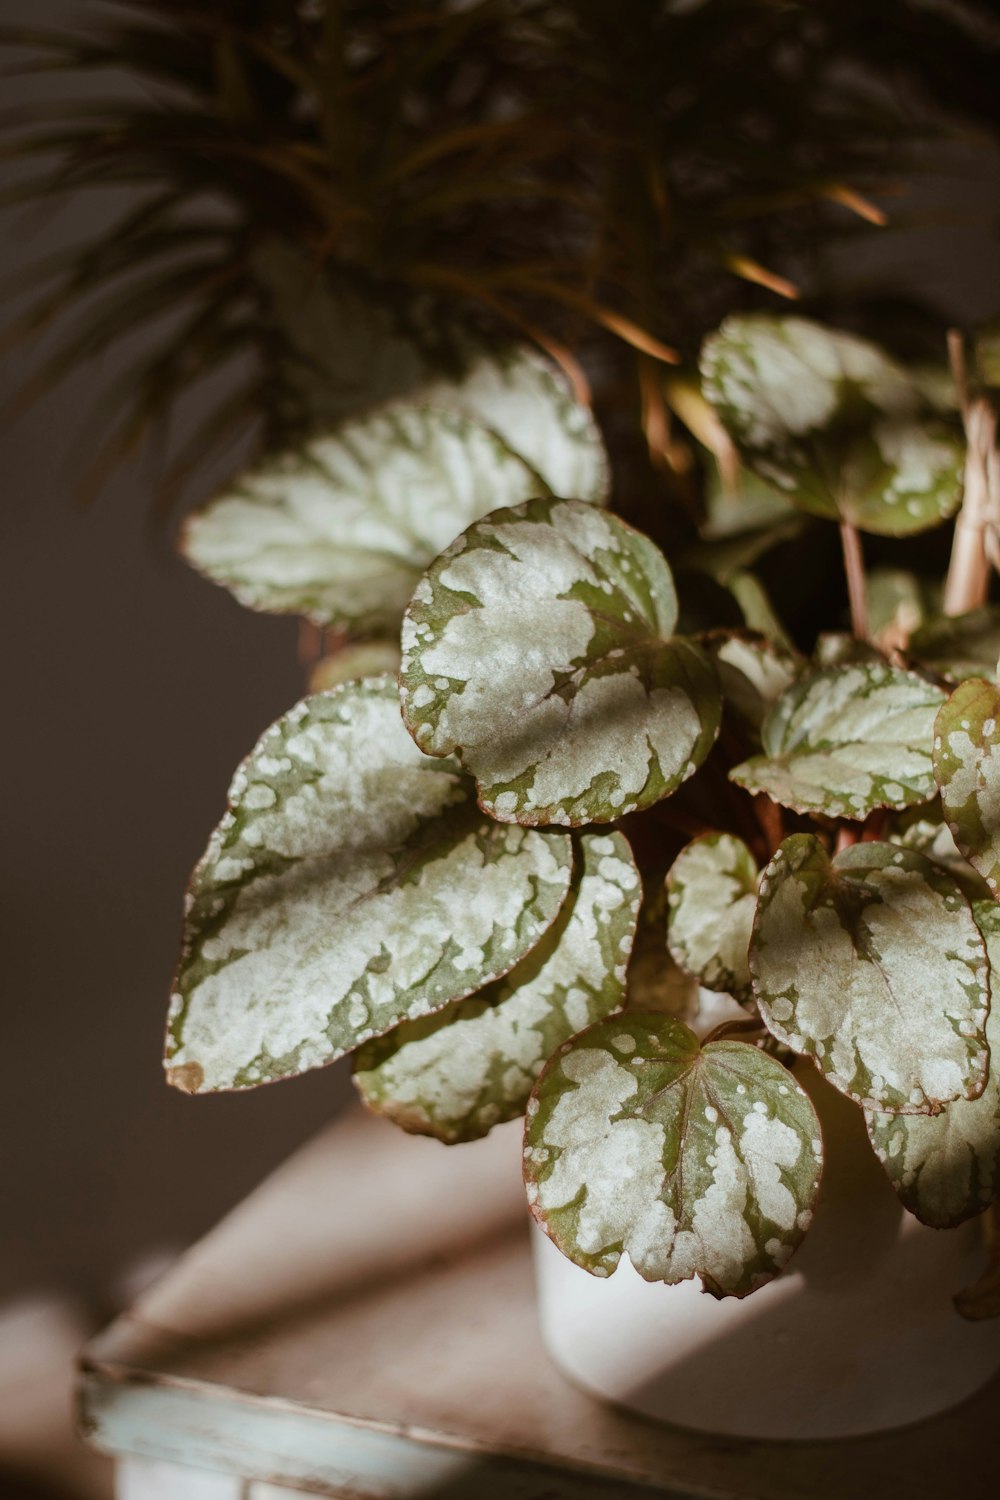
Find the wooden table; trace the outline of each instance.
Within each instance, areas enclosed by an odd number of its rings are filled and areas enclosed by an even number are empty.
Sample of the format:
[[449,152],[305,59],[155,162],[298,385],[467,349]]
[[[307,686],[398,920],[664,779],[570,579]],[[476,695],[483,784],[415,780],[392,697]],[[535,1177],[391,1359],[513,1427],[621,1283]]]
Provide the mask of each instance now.
[[1000,1461],[994,1455],[1000,1381],[951,1414],[901,1433],[837,1443],[769,1444],[711,1437],[636,1419],[578,1391],[547,1362],[536,1325],[528,1234],[518,1167],[519,1127],[505,1126],[483,1142],[450,1150],[353,1111],[310,1143],[177,1264],[168,1276],[84,1352],[80,1392],[83,1428],[93,1443],[118,1458],[119,1500],[278,1500],[309,1494],[371,1500],[648,1500],[651,1495],[703,1500],[896,1500],[995,1500],[1000,1493]]

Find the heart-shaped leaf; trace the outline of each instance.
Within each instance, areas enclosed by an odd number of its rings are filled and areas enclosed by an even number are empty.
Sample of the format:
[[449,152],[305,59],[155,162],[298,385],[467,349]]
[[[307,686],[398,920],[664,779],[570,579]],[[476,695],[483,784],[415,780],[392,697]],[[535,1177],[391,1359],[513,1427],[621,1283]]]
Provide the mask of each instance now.
[[984,1028],[989,1004],[988,964],[983,940],[966,899],[953,881],[922,856],[889,843],[863,842],[844,849],[832,862],[817,837],[803,833],[786,839],[764,872],[750,949],[753,991],[770,1032],[798,1053],[812,1056],[833,1085],[872,1110],[931,1114],[950,1099],[978,1097],[985,1085],[988,1059]]
[[748,950],[756,907],[759,870],[751,852],[740,838],[724,833],[705,835],[688,844],[676,859],[668,876],[669,914],[668,940],[670,952],[679,965],[709,990],[726,992],[742,1002],[751,998]]
[[946,697],[941,690],[916,675],[880,661],[824,669],[807,675],[780,698],[767,715],[762,726],[763,753],[732,770],[731,779],[752,792],[764,792],[775,801],[798,812],[862,820],[877,807],[903,808],[934,797],[933,746],[935,717]]
[[524,1160],[528,1196],[535,1216],[562,1251],[594,1275],[610,1275],[624,1252],[644,1279],[672,1284],[697,1276],[715,1296],[744,1296],[779,1274],[809,1226],[822,1164],[820,1129],[811,1101],[785,1068],[757,1048],[739,1042],[717,1041],[701,1047],[692,1031],[671,1017],[632,1011],[597,1023],[558,1052],[540,1076],[528,1108]]
[[247,1087],[321,1066],[408,1019],[432,1012],[505,973],[531,949],[555,919],[568,891],[572,860],[570,837],[501,827],[484,818],[474,804],[472,785],[455,764],[422,757],[402,727],[393,681],[378,677],[306,699],[267,731],[233,780],[229,809],[192,877],[182,952],[170,1014],[167,1056],[173,1082],[189,1091]]
[[953,513],[959,502],[964,449],[960,433],[928,400],[917,383],[871,343],[802,319],[736,315],[728,318],[703,347],[701,363],[705,392],[748,466],[805,511],[851,523],[862,531],[903,536],[935,525]]
[[[994,999],[986,1024],[986,1034],[991,1056],[990,1074],[984,1091],[976,1100],[955,1100],[934,1116],[903,1116],[867,1112],[868,1132],[875,1150],[905,1207],[924,1222],[938,1228],[949,1228],[981,1213],[1000,1193],[1000,1006]],[[985,938],[993,975],[1000,973],[1000,908],[990,900],[974,907],[976,919]]]
[[806,668],[805,660],[794,651],[753,631],[716,630],[703,635],[701,642],[716,666],[724,703],[743,727],[758,735],[765,717],[772,706],[794,683]]
[[542,477],[548,490],[557,495],[604,505],[610,489],[610,465],[598,427],[589,408],[576,398],[563,372],[533,348],[521,345],[493,353],[479,353],[460,381],[436,381],[421,390],[422,401],[460,411],[493,430]]
[[944,617],[931,620],[914,633],[908,648],[912,657],[945,677],[957,682],[970,677],[994,676],[1000,656],[1000,607],[988,606],[954,617]]
[[943,706],[937,718],[934,757],[935,772],[940,789],[944,814],[959,850],[986,881],[994,896],[1000,898],[1000,690],[995,683],[976,678],[965,679]]
[[264,461],[187,521],[182,546],[189,560],[212,580],[227,586],[244,605],[271,612],[302,614],[317,622],[363,634],[394,631],[423,568],[467,525],[497,507],[545,492],[539,475],[491,430],[459,412],[401,403],[352,420],[302,448]]
[[498,819],[532,824],[608,822],[669,794],[703,762],[719,729],[720,701],[715,671],[700,648],[673,634],[677,609],[671,573],[654,544],[614,517],[578,502],[542,499],[497,512],[470,527],[430,568],[404,617],[401,693],[405,721],[422,749],[433,755],[455,754],[477,780],[481,805]]
[[533,1085],[546,1060],[563,1041],[623,1004],[626,964],[633,937],[640,892],[639,875],[623,835],[579,834],[577,865],[570,894],[557,918],[531,953],[503,979],[476,994],[429,1017],[402,1025],[385,1037],[361,1048],[355,1056],[355,1082],[367,1103],[409,1131],[433,1135],[449,1143],[482,1137],[496,1124],[522,1115]]

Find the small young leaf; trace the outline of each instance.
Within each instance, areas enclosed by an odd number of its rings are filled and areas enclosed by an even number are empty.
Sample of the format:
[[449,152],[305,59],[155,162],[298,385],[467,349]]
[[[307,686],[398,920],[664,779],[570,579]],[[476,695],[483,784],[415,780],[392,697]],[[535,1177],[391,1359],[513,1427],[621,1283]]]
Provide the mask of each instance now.
[[734,315],[706,341],[702,354],[702,374],[707,395],[747,465],[805,511],[850,522],[862,531],[904,536],[934,526],[952,514],[959,504],[963,451],[959,431],[938,413],[915,382],[873,344],[801,319]]
[[[986,1038],[990,1048],[991,1064],[987,1085],[978,1099],[956,1099],[935,1116],[906,1116],[866,1112],[869,1138],[904,1206],[926,1224],[947,1229],[983,1212],[1000,1190],[1000,1004],[993,1002],[986,1024]],[[984,935],[993,975],[1000,973],[1000,908],[990,900],[974,907],[976,919]]]
[[621,834],[578,836],[578,861],[571,892],[556,920],[532,952],[502,980],[432,1016],[404,1024],[380,1040],[365,1045],[356,1053],[354,1080],[367,1104],[405,1129],[435,1136],[449,1143],[482,1137],[496,1124],[523,1114],[532,1086],[546,1060],[561,1043],[596,1020],[619,1008],[624,1000],[625,965],[631,946],[641,888],[629,845]]
[[692,1031],[671,1017],[632,1011],[597,1023],[558,1052],[540,1076],[528,1108],[524,1160],[528,1197],[535,1216],[563,1253],[598,1277],[612,1273],[624,1252],[644,1279],[674,1284],[697,1275],[712,1295],[743,1297],[779,1274],[809,1226],[822,1164],[820,1129],[811,1101],[784,1067],[758,1049],[741,1042],[719,1041],[701,1047]]
[[985,1087],[988,1059],[984,1028],[989,1004],[989,973],[984,943],[969,905],[955,883],[918,854],[888,843],[864,842],[846,848],[832,862],[817,837],[801,833],[785,840],[764,872],[750,949],[753,990],[768,1029],[795,1052],[811,1056],[835,1087],[870,1109],[895,1113],[932,1113],[949,1100],[977,1097]]
[[798,812],[861,820],[878,807],[902,808],[934,797],[933,752],[934,719],[945,698],[943,691],[915,675],[880,661],[823,669],[807,675],[781,697],[768,714],[761,729],[764,753],[743,763],[730,773],[732,779],[752,792],[764,792],[775,801]]
[[228,587],[241,603],[267,612],[303,614],[318,623],[373,634],[395,631],[421,571],[464,527],[501,504],[516,502],[545,491],[542,479],[492,432],[458,412],[400,403],[355,419],[299,450],[268,459],[187,521],[182,547],[190,561],[211,579]]
[[307,699],[269,729],[234,777],[228,811],[193,875],[169,1025],[167,1060],[174,1082],[189,1091],[248,1087],[326,1064],[401,1021],[432,1012],[503,974],[529,952],[557,916],[569,886],[572,858],[569,836],[499,827],[477,812],[471,783],[454,763],[422,757],[400,722],[393,680],[376,677]]
[[956,683],[970,677],[993,676],[1000,656],[1000,607],[988,606],[957,616],[930,620],[913,635],[909,649],[910,655],[916,660]]
[[707,834],[693,841],[679,854],[668,876],[669,908],[668,944],[675,961],[709,990],[726,992],[742,1002],[751,999],[748,951],[756,906],[759,870],[751,852],[741,840],[729,834]]
[[437,381],[420,391],[422,400],[461,411],[494,431],[542,477],[549,492],[603,505],[607,501],[610,484],[610,465],[599,430],[588,407],[576,399],[564,374],[550,361],[529,346],[518,346],[496,353],[478,355],[460,382]]
[[963,681],[938,713],[933,764],[940,789],[944,814],[959,850],[986,881],[993,895],[1000,900],[1000,689],[994,684],[974,677]]
[[702,763],[717,735],[721,707],[715,671],[701,650],[673,633],[678,608],[670,570],[653,544],[619,520],[580,502],[543,499],[499,511],[471,527],[431,565],[404,617],[401,695],[405,721],[420,747],[432,755],[454,754],[477,779],[481,805],[501,821],[574,824],[610,821],[668,795]]
[[794,683],[806,668],[805,660],[795,652],[753,631],[718,630],[706,633],[700,641],[716,665],[725,706],[732,711],[743,726],[757,735],[770,708]]

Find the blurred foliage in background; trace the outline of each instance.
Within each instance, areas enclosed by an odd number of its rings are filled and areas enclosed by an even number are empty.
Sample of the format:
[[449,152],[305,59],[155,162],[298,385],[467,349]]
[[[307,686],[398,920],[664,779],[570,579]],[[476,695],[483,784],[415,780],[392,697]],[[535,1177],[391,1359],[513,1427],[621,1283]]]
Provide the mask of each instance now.
[[871,201],[905,179],[915,146],[957,130],[998,132],[1000,29],[990,0],[950,5],[911,0],[517,0],[207,0],[189,8],[170,0],[91,5],[77,28],[4,32],[7,72],[71,75],[81,81],[80,100],[7,111],[4,154],[17,165],[4,200],[13,207],[59,200],[81,189],[128,188],[127,203],[83,243],[27,272],[33,297],[6,337],[30,340],[55,321],[60,334],[21,391],[26,402],[81,363],[150,324],[141,359],[105,397],[95,425],[91,488],[166,419],[180,396],[227,367],[237,373],[207,400],[200,425],[166,465],[161,503],[168,503],[198,464],[250,426],[269,449],[406,382],[410,348],[443,369],[460,361],[467,337],[529,336],[595,386],[601,418],[627,472],[670,468],[673,412],[663,377],[674,351],[686,362],[723,313],[808,288],[817,251],[881,216]]

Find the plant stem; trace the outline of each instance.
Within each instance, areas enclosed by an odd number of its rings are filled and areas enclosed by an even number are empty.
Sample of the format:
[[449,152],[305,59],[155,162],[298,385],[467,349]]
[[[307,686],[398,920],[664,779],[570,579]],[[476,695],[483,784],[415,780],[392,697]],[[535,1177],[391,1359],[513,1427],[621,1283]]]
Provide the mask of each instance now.
[[868,641],[868,619],[867,596],[862,548],[859,533],[852,523],[844,521],[839,524],[850,607],[852,631],[857,640]]

